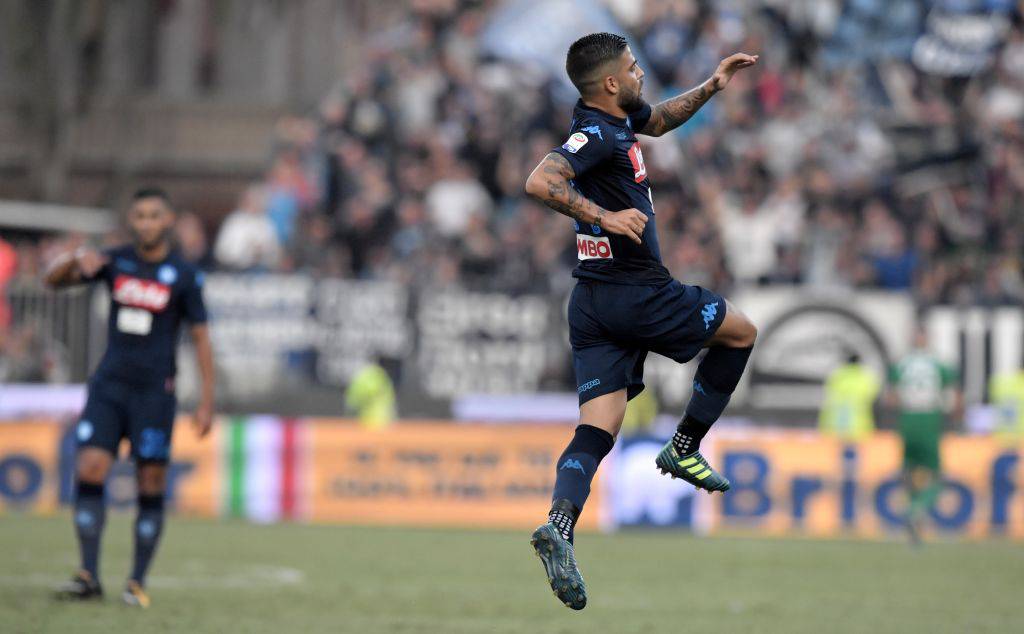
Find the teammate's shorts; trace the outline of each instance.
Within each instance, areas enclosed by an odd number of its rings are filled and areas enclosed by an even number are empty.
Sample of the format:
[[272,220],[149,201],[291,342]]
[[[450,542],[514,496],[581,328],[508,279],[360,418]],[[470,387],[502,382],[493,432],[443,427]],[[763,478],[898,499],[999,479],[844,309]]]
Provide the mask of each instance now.
[[172,429],[176,411],[176,398],[173,390],[158,386],[140,386],[118,381],[93,379],[90,383],[87,403],[76,428],[76,436],[79,447],[98,447],[106,450],[116,456],[122,438],[128,438],[131,446],[131,455],[138,462],[167,462],[169,458]]
[[652,351],[684,364],[696,356],[724,320],[726,312],[725,299],[702,287],[685,285],[675,280],[661,286],[605,283],[591,280],[580,280],[572,292],[568,307],[568,317],[574,366],[580,405],[596,397],[626,388],[629,400],[644,390],[643,368],[647,353]]
[[900,416],[899,425],[899,431],[903,441],[903,468],[909,470],[923,468],[936,472],[940,471],[940,447],[943,424],[943,417],[941,413],[905,413]]

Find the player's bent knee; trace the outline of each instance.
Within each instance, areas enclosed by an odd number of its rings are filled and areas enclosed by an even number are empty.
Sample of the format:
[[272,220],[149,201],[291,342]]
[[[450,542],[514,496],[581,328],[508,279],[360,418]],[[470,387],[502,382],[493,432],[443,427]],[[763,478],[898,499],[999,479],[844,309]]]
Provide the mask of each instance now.
[[80,451],[77,459],[76,470],[76,476],[79,481],[97,484],[102,484],[105,480],[112,461],[112,457],[104,451],[96,448],[87,448]]
[[740,341],[737,347],[750,347],[755,344],[758,333],[758,329],[754,323],[744,317],[745,322],[745,326],[741,334]]

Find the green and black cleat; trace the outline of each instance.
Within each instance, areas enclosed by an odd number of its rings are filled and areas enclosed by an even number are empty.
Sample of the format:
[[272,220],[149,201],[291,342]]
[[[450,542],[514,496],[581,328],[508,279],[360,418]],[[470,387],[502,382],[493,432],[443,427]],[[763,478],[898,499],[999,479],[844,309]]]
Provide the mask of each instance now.
[[684,455],[680,455],[671,440],[670,440],[656,458],[656,465],[663,474],[667,474],[674,478],[680,478],[698,488],[706,491],[710,494],[716,491],[724,492],[732,488],[729,480],[712,469],[705,458],[697,451]]
[[83,570],[77,572],[69,581],[56,588],[55,593],[55,598],[59,600],[83,601],[88,600],[97,600],[103,598],[103,591],[101,586],[98,581],[94,580],[88,572]]
[[531,538],[531,543],[537,555],[541,559],[551,587],[556,597],[567,606],[575,610],[581,610],[586,606],[587,600],[584,581],[575,561],[573,545],[565,539],[554,524],[546,523],[535,530]]

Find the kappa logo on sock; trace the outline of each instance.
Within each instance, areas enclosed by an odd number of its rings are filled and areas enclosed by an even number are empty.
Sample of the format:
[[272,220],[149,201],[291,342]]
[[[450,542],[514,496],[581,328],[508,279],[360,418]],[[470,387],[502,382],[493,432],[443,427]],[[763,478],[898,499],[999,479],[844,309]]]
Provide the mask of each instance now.
[[701,312],[705,326],[705,330],[708,330],[712,321],[716,318],[718,308],[717,303],[709,303],[704,305]]
[[705,390],[699,381],[695,380],[693,383],[693,390],[703,395],[708,396]]
[[575,469],[581,471],[585,476],[586,473],[579,460],[569,458],[560,466],[559,470],[571,469]]

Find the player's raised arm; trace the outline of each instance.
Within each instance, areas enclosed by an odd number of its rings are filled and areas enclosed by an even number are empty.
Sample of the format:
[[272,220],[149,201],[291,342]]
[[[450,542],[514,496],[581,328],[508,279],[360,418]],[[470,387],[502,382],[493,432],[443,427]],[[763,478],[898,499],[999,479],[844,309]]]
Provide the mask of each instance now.
[[637,209],[627,209],[615,212],[609,211],[599,206],[578,192],[569,181],[575,177],[575,172],[567,159],[557,152],[549,152],[528,177],[525,187],[526,193],[556,211],[584,223],[595,225],[615,234],[624,235],[640,245],[647,216]]
[[110,258],[104,254],[88,248],[81,248],[71,253],[60,254],[48,267],[45,276],[45,283],[54,289],[93,280],[97,277]]
[[721,61],[713,75],[696,87],[682,94],[659,103],[653,107],[650,119],[638,133],[650,136],[660,136],[680,126],[690,118],[716,93],[723,90],[738,70],[752,66],[757,63],[759,56],[742,53],[737,53]]

